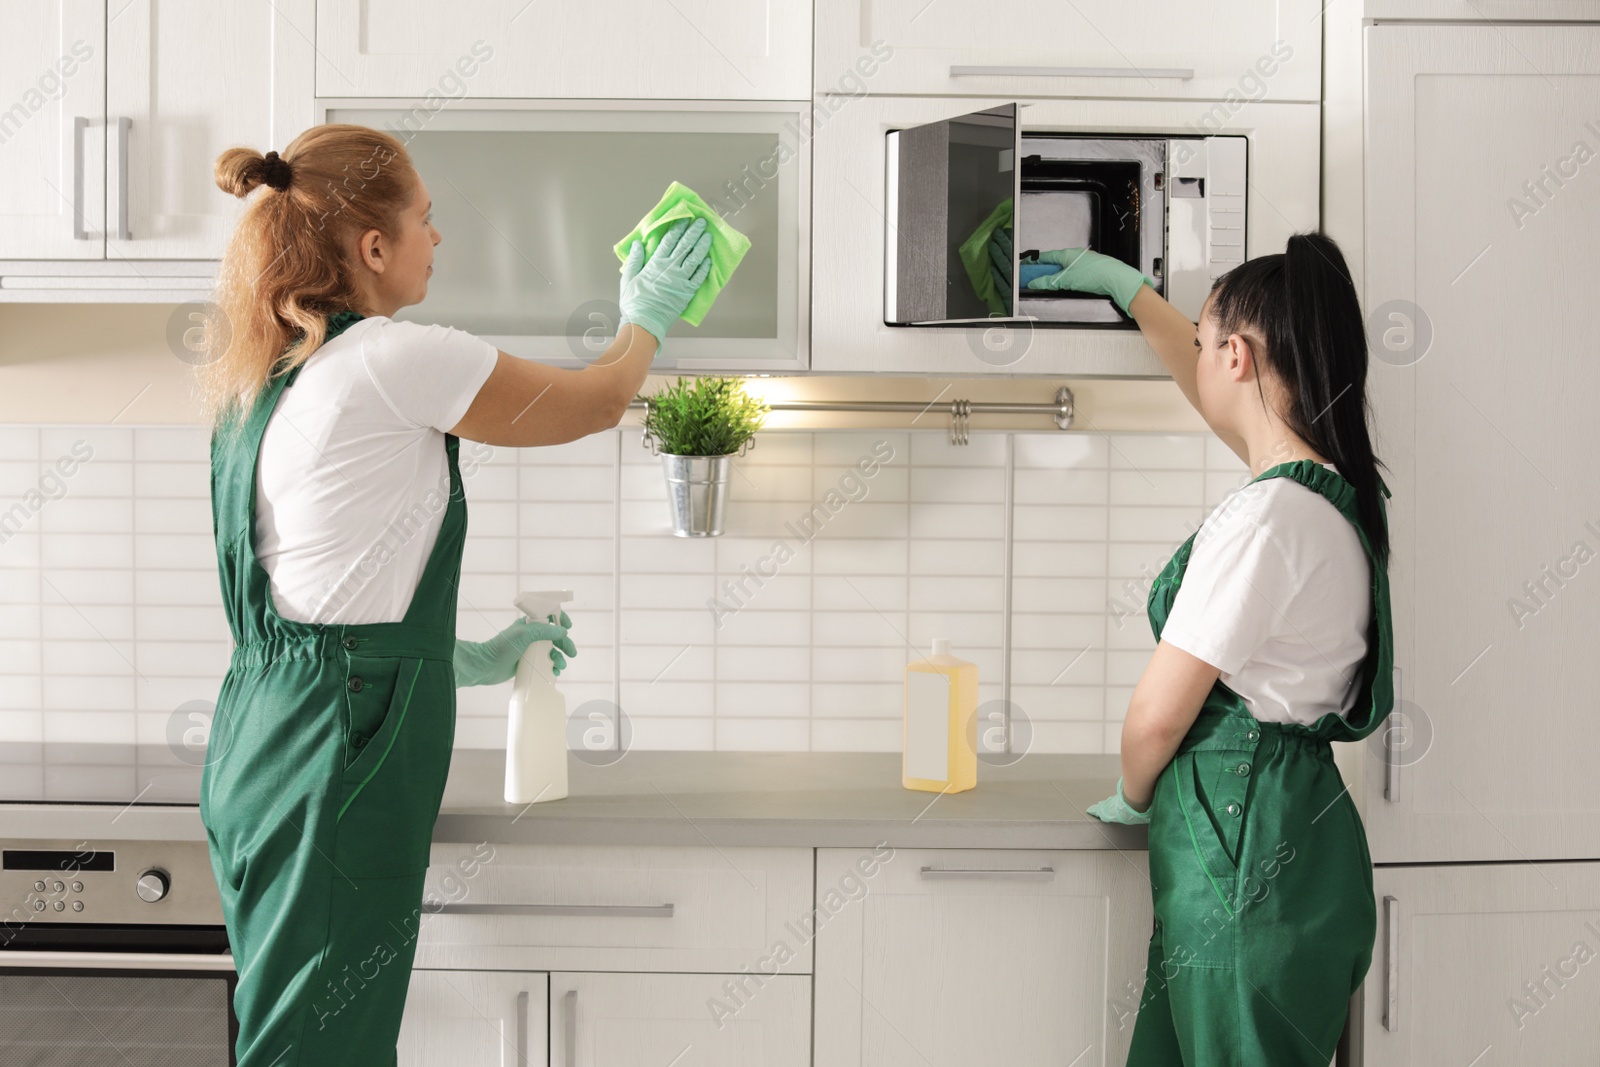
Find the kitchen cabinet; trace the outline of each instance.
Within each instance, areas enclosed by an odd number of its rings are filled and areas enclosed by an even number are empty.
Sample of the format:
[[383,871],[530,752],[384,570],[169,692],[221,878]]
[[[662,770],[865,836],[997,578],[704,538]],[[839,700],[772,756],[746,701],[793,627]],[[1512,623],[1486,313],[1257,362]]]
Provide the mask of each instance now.
[[999,95],[1127,98],[1134,97],[1234,100],[1318,101],[1320,88],[1321,4],[1316,0],[1248,0],[1244,2],[1128,4],[1114,0],[1056,5],[1013,0],[817,0],[815,85],[818,92],[856,92],[858,84],[874,94]]
[[1371,969],[1364,983],[1360,1042],[1362,1067],[1427,1067],[1448,1062],[1480,1067],[1589,1062],[1600,1043],[1600,983],[1593,974],[1600,937],[1595,902],[1600,899],[1600,862],[1380,868],[1374,873],[1380,924]]
[[543,4],[522,0],[445,6],[425,0],[317,0],[317,90],[318,97],[460,97],[804,100],[810,96],[812,10],[805,0],[701,0],[698,4],[634,0],[600,4]]
[[[828,116],[814,136],[813,250],[811,370],[829,373],[857,372],[956,375],[1067,375],[1083,377],[1165,377],[1165,368],[1129,320],[1105,326],[1020,323],[1013,325],[890,326],[886,322],[887,240],[908,238],[887,215],[888,133],[1012,103],[1008,101],[947,97],[882,97],[819,97],[818,113]],[[1223,127],[1200,131],[1242,136],[1248,161],[1244,257],[1280,251],[1290,233],[1315,228],[1319,217],[1319,108],[1313,103],[1243,103]],[[1021,132],[1101,134],[1194,134],[1197,109],[1193,102],[1130,100],[1022,100]],[[962,267],[954,266],[949,276],[959,278]]]
[[1364,814],[1375,863],[1600,858],[1600,791],[1594,787],[1592,755],[1600,746],[1600,719],[1593,714],[1600,662],[1589,647],[1600,626],[1600,510],[1600,425],[1593,416],[1600,380],[1589,308],[1600,281],[1600,261],[1588,236],[1600,231],[1600,133],[1600,25],[1411,25],[1366,28],[1366,292],[1377,453],[1386,462],[1393,555],[1390,563],[1399,703],[1392,721],[1368,740]]
[[124,290],[134,299],[175,299],[174,291],[208,287],[218,257],[243,203],[217,188],[212,177],[215,157],[232,144],[277,149],[313,122],[309,35],[312,23],[309,0],[262,5],[213,4],[201,0],[53,1],[8,7],[4,48],[16,52],[0,64],[0,100],[21,100],[0,123],[0,256],[7,289],[49,300]]
[[[812,852],[809,848],[477,845],[433,845],[426,895],[435,902],[419,928],[416,966],[426,968],[696,972],[734,972],[764,958],[778,939],[795,941],[786,924],[799,921],[811,909]],[[801,942],[780,967],[786,974],[811,971],[810,942]]]
[[1071,1063],[1079,1067],[1123,1064],[1139,1007],[1152,920],[1146,853],[1110,850],[1088,852],[933,849],[896,849],[886,858],[868,849],[818,849],[815,1038],[817,1067],[960,1067],[975,1063]]
[[103,256],[104,186],[105,0],[40,0],[6,7],[6,32],[0,39],[0,125],[0,258],[89,259]]
[[550,1063],[570,1067],[659,1067],[666,1064],[691,1063],[699,1067],[810,1067],[810,977],[801,975],[758,976],[752,959],[749,974],[554,973],[550,975]]
[[539,973],[413,970],[398,1045],[398,1067],[541,1067],[548,1063],[548,999],[550,975]]

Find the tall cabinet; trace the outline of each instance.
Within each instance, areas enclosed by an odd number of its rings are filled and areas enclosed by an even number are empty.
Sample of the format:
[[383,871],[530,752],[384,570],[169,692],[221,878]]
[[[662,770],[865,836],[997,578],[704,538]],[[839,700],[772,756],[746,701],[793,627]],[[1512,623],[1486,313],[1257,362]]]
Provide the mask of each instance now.
[[1389,23],[1379,20],[1365,28],[1365,280],[1379,453],[1388,462],[1398,697],[1396,716],[1371,741],[1364,808],[1381,907],[1379,941],[1365,987],[1363,1048],[1366,1064],[1587,1062],[1600,1044],[1600,981],[1576,979],[1575,945],[1599,946],[1600,870],[1600,798],[1592,763],[1600,744],[1600,660],[1591,647],[1600,627],[1600,431],[1594,416],[1600,382],[1591,303],[1600,283],[1600,24]]

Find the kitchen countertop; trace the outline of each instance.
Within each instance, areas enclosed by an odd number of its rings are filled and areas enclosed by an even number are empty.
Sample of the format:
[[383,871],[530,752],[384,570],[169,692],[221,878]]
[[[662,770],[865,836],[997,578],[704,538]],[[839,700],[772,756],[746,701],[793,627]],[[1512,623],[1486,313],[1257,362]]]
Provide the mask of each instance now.
[[[976,789],[944,795],[902,788],[899,753],[811,753],[629,751],[609,765],[596,766],[574,755],[569,759],[569,797],[528,806],[503,802],[504,751],[457,749],[433,839],[439,842],[840,847],[872,846],[1041,849],[1146,848],[1146,828],[1106,824],[1085,814],[1084,807],[1112,794],[1120,768],[1117,755],[1029,754],[1008,767],[982,762]],[[28,804],[0,803],[0,839],[205,839],[196,806],[176,804]]]

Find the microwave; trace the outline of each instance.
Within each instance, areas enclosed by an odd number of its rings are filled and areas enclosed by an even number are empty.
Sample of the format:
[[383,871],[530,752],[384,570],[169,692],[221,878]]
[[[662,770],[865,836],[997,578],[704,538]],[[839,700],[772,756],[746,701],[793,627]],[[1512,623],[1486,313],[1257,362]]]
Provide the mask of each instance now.
[[[1161,296],[1195,320],[1214,279],[1246,258],[1248,139],[1241,135],[1110,134],[1024,129],[1019,103],[1008,103],[944,120],[886,131],[884,325],[921,327],[1026,322],[1033,328],[1138,328],[1109,298],[1075,291],[1027,289],[1028,279],[1060,269],[1038,258],[1046,250],[1084,248],[1113,257],[1145,273]],[[990,258],[1009,256],[1009,279],[990,266]],[[1008,231],[1009,244],[992,236],[998,228]]]
[[402,98],[381,100],[322,98],[317,109],[320,121],[356,123],[391,132],[404,143],[432,198],[435,224],[442,234],[426,301],[398,312],[396,318],[447,325],[472,332],[511,354],[571,368],[594,362],[618,332],[620,260],[612,248],[659,200],[673,180],[691,188],[727,223],[751,239],[751,247],[699,327],[676,321],[652,364],[655,370],[767,372],[805,370],[809,357],[811,106],[804,102],[773,101],[460,99],[446,106]]

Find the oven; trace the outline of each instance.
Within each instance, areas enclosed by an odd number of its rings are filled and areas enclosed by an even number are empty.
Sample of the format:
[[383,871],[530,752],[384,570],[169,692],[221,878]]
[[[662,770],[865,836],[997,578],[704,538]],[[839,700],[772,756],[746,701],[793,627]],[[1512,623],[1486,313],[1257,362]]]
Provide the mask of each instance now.
[[0,750],[0,1064],[15,1067],[231,1067],[238,1026],[231,1007],[236,977],[206,844],[194,832],[199,769],[159,753],[95,745],[13,745]]
[[[1157,291],[1191,318],[1196,318],[1213,279],[1246,257],[1247,138],[1241,135],[1174,135],[1085,133],[1023,129],[1020,104],[1011,103],[886,133],[885,325],[950,326],[1025,320],[1035,327],[1137,328],[1109,298],[1076,292],[1027,289],[1029,279],[1061,268],[1038,260],[1040,251],[1085,247],[1133,266],[1153,280]],[[987,234],[1006,228],[1011,238],[1009,287],[990,274]]]

